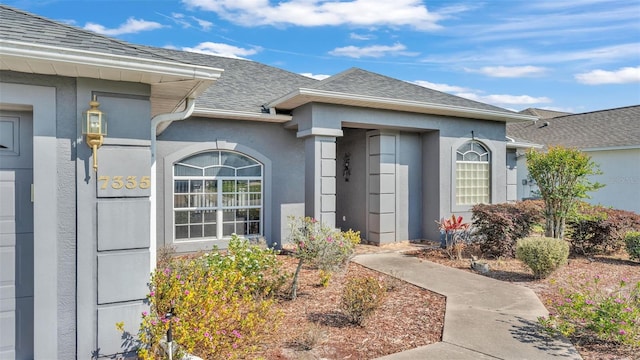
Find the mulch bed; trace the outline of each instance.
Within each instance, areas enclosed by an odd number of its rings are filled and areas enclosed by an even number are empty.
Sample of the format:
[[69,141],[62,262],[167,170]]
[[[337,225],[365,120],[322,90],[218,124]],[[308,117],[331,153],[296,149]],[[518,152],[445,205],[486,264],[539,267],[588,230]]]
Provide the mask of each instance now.
[[[264,347],[264,351],[255,356],[270,359],[371,359],[437,342],[441,340],[445,309],[445,297],[425,290],[412,285],[353,263],[349,263],[347,269],[333,275],[327,287],[320,286],[318,270],[304,266],[301,273],[297,299],[292,301],[283,298],[277,306],[285,315],[276,337]],[[383,304],[362,327],[350,323],[340,308],[340,302],[345,280],[351,277],[366,277],[376,277],[388,287]],[[294,271],[297,260],[283,255],[284,266],[290,273]]]
[[[619,253],[614,255],[586,257],[571,257],[567,265],[559,269],[546,279],[536,279],[530,269],[521,262],[515,259],[481,259],[489,264],[491,271],[484,275],[503,281],[515,283],[533,289],[549,311],[553,311],[553,304],[560,296],[560,289],[570,290],[576,288],[578,284],[591,280],[598,276],[601,286],[606,289],[615,289],[623,278],[628,284],[634,284],[640,281],[640,263],[631,261],[626,253]],[[602,341],[597,339],[573,337],[571,340],[585,360],[632,360],[640,359],[639,351],[610,342]],[[412,254],[423,259],[471,272],[470,260],[452,260],[440,249],[413,250]],[[479,255],[479,250],[470,246],[463,254],[464,259],[470,259],[472,255]]]

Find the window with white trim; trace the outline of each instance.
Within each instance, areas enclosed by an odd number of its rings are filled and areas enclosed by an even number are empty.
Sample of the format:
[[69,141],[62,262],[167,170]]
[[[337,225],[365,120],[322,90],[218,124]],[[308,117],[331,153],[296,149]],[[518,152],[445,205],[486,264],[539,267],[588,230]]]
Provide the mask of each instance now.
[[487,148],[479,142],[475,141],[468,141],[458,148],[456,154],[456,205],[474,205],[480,203],[490,203],[490,154]]
[[176,242],[180,241],[221,239],[230,236],[234,233],[241,236],[262,235],[263,164],[245,155],[230,151],[217,150],[197,154],[174,163],[173,179],[174,185],[174,238]]

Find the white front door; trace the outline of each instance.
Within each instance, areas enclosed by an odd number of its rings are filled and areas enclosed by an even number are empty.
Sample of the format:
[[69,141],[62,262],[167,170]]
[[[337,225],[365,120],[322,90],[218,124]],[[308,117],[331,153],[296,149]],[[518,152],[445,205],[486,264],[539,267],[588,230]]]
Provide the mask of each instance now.
[[33,296],[34,292],[33,219],[32,188],[33,178],[33,124],[31,112],[0,111],[0,359],[30,359],[34,358],[33,347],[33,331],[34,315]]

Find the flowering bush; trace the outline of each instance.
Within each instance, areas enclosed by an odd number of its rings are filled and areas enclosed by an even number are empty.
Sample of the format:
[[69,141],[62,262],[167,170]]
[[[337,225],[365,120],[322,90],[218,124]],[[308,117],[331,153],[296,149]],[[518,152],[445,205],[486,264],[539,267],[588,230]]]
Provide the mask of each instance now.
[[357,245],[361,243],[361,238],[360,231],[355,231],[351,229],[348,230],[341,233],[344,239],[352,243],[353,246]]
[[314,266],[323,271],[332,271],[340,267],[345,265],[353,253],[355,245],[354,236],[349,234],[347,239],[341,231],[330,227],[310,217],[289,217],[290,241],[293,247],[292,251],[292,255],[299,260],[298,265],[294,274],[291,289],[291,298],[295,300],[297,293],[297,281],[300,270],[305,262]]
[[547,331],[560,333],[566,336],[594,335],[601,340],[610,341],[634,347],[640,347],[640,281],[630,288],[626,279],[621,280],[616,289],[610,290],[604,289],[599,286],[599,277],[579,286],[577,291],[569,292],[561,290],[562,299],[553,304],[555,311],[549,317],[539,318],[540,322]]
[[178,347],[177,358],[186,353],[209,359],[235,359],[248,357],[257,349],[261,341],[275,332],[281,315],[273,309],[274,299],[268,296],[280,280],[273,278],[273,273],[279,272],[279,266],[272,251],[253,248],[235,236],[231,241],[229,255],[222,255],[217,249],[211,254],[195,259],[171,259],[152,274],[149,296],[150,311],[142,313],[142,321],[138,335],[140,346],[138,354],[141,359],[165,359],[165,354],[162,345],[164,337],[171,324],[174,342]]

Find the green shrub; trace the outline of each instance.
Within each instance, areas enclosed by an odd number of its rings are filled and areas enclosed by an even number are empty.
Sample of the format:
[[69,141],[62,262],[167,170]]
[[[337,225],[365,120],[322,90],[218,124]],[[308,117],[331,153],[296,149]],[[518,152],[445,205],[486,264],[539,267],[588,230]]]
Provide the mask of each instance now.
[[351,322],[358,325],[363,325],[367,318],[369,318],[382,304],[386,290],[384,286],[376,279],[372,277],[357,277],[348,280],[343,291],[341,302],[341,307]]
[[626,249],[631,259],[640,260],[640,232],[634,231],[630,231],[625,234],[625,241]]
[[[228,255],[224,255],[216,249],[210,254],[196,258],[176,258],[168,260],[152,274],[148,298],[150,309],[142,314],[142,321],[138,335],[139,348],[138,354],[141,359],[165,359],[161,343],[171,323],[174,341],[178,348],[177,358],[187,353],[207,359],[235,359],[251,357],[266,337],[274,335],[282,315],[274,308],[275,299],[269,296],[280,281],[272,275],[281,271],[272,251],[255,249],[235,236],[231,241]],[[171,311],[172,317],[166,316]]]
[[614,253],[622,249],[625,246],[624,237],[627,232],[632,230],[640,231],[640,215],[634,213],[630,211],[619,210],[607,208],[600,206],[593,206],[586,203],[581,203],[574,214],[567,220],[568,228],[568,238],[570,242],[572,254],[586,255],[609,254]]
[[246,286],[255,296],[269,296],[278,292],[286,281],[287,277],[281,270],[281,264],[276,254],[275,250],[261,247],[257,245],[252,245],[248,240],[239,238],[237,235],[233,234],[231,239],[225,252],[221,251],[215,246],[212,252],[205,254],[204,258],[208,264],[210,273],[214,276],[219,273],[230,271],[237,271],[241,273],[244,279],[242,286]]
[[533,238],[525,238],[518,241],[516,247],[516,258],[524,262],[533,272],[537,278],[545,278],[561,266],[567,263],[569,252],[569,244],[563,240],[544,237],[535,237]]
[[588,342],[594,336],[601,340],[627,345],[631,347],[640,347],[640,295],[640,281],[633,286],[629,287],[626,279],[622,279],[615,289],[604,288],[599,285],[599,279],[597,275],[594,279],[582,284],[576,290],[568,292],[562,288],[560,292],[561,296],[552,304],[554,311],[547,317],[538,318],[541,324],[548,332],[559,333],[565,336],[584,337]]
[[476,239],[479,243],[481,251],[487,256],[500,257],[513,257],[515,254],[515,246],[518,239],[529,236],[533,227],[543,220],[543,205],[541,201],[535,200],[521,201],[523,202],[495,204],[479,204],[472,207],[472,221]]

